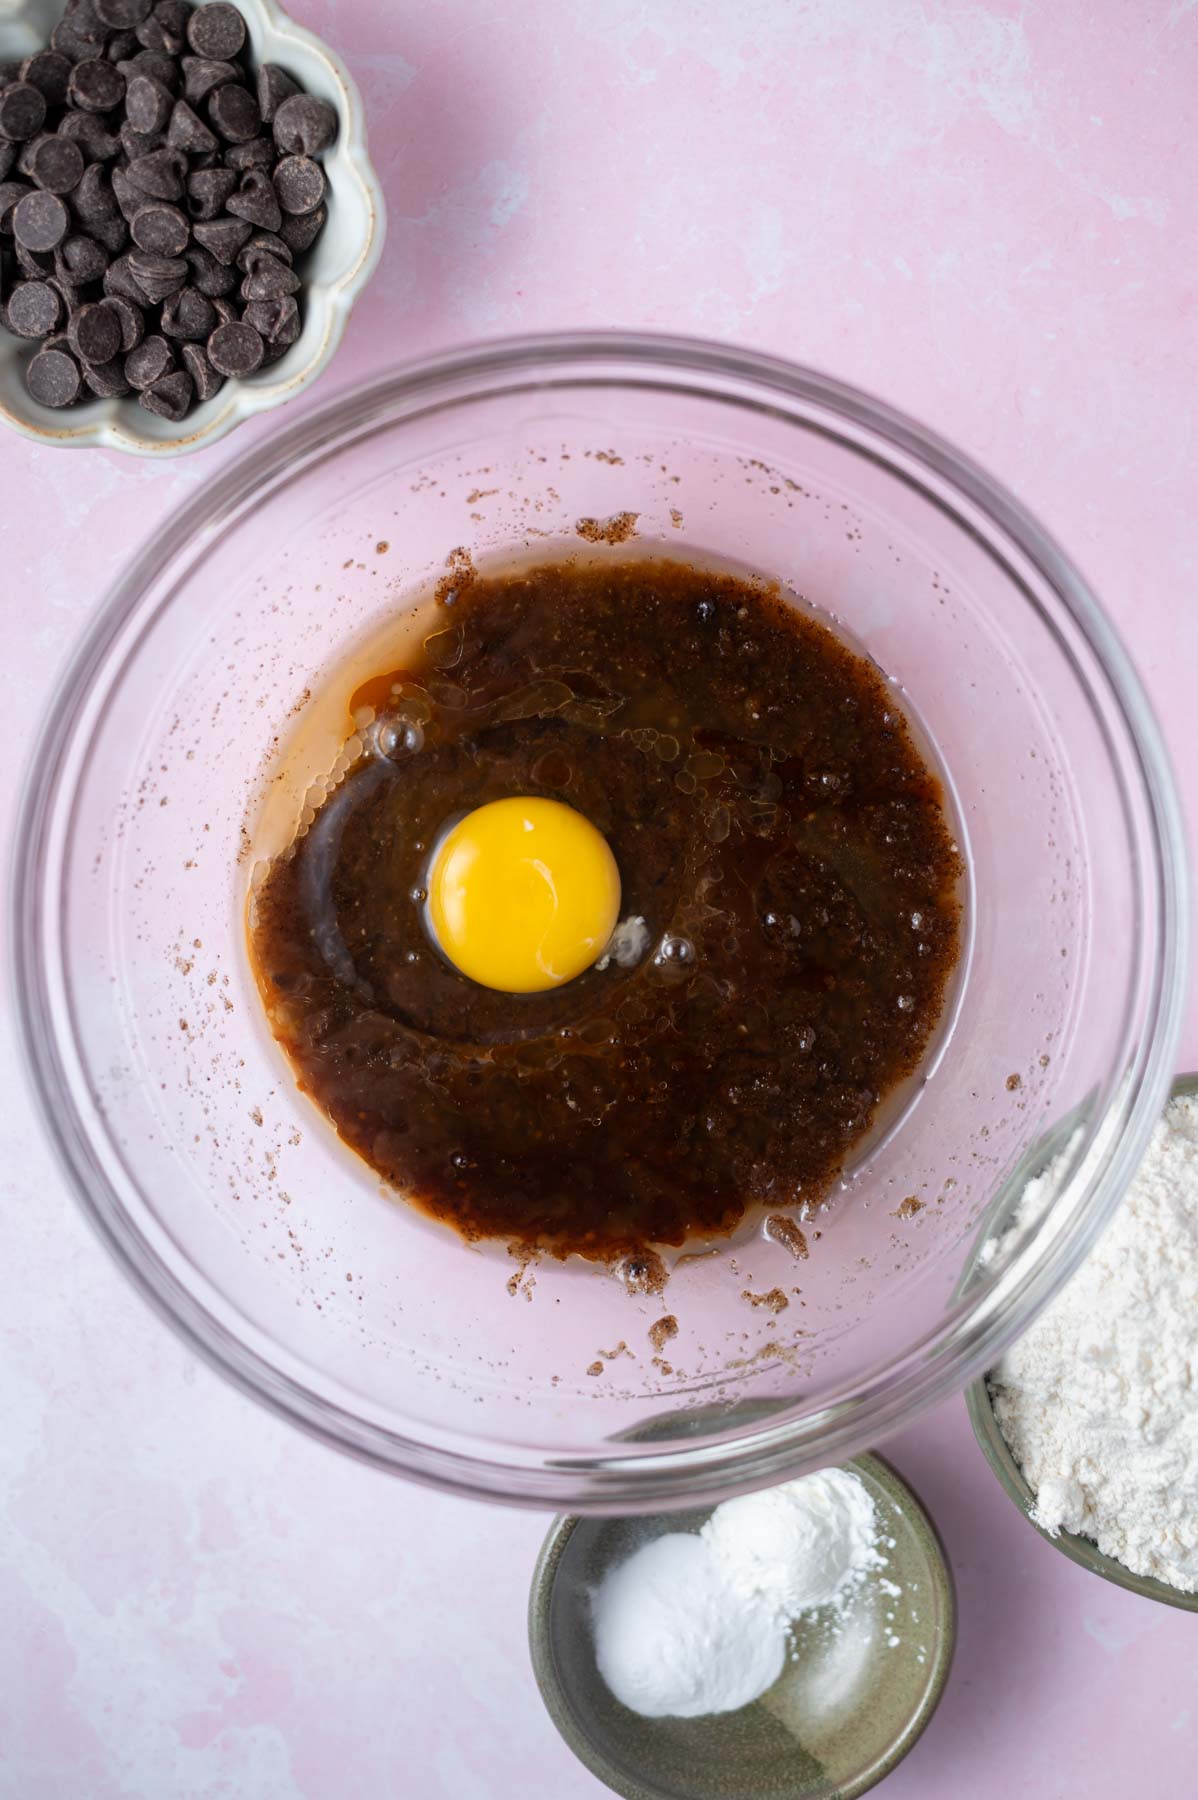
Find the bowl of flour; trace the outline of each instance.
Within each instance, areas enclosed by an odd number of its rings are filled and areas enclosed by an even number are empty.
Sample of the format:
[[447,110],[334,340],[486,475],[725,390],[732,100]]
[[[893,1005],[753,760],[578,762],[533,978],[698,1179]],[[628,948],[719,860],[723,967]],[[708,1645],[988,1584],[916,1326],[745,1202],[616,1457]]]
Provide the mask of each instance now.
[[[1000,1361],[968,1390],[968,1407],[977,1440],[1003,1487],[1042,1536],[1079,1565],[1128,1590],[1177,1607],[1198,1611],[1198,1412],[1193,1395],[1198,1373],[1198,1074],[1179,1077],[1138,1171],[1111,1223],[1077,1274]],[[1027,1186],[1013,1222],[1015,1231],[1034,1215],[1052,1189],[1053,1153],[1061,1149],[1059,1132]],[[1002,1240],[990,1239],[981,1256],[1002,1255]]]

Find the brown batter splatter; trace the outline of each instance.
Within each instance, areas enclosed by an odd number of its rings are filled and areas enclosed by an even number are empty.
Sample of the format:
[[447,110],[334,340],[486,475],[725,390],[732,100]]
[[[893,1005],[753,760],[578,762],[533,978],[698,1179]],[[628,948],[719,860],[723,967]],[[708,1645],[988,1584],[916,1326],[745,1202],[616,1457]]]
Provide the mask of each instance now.
[[756,1294],[747,1289],[743,1291],[741,1297],[746,1300],[754,1307],[766,1307],[771,1313],[778,1314],[789,1306],[789,1298],[779,1286],[765,1293]]
[[577,535],[592,543],[621,544],[634,535],[639,515],[632,512],[622,512],[604,520],[588,517],[579,518],[575,527]]
[[782,1214],[772,1214],[765,1220],[765,1233],[769,1238],[785,1247],[797,1259],[808,1259],[809,1251],[806,1236],[800,1227],[790,1218]]

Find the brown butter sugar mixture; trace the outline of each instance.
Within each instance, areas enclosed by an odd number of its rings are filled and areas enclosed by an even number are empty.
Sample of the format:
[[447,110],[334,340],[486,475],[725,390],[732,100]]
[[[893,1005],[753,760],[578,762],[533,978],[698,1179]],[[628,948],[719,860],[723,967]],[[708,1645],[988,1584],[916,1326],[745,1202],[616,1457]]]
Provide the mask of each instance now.
[[[251,947],[271,1026],[305,1089],[352,1148],[405,1197],[463,1234],[603,1258],[732,1230],[750,1207],[798,1205],[824,1194],[889,1092],[916,1068],[937,1022],[959,947],[959,864],[940,793],[878,669],[764,582],[659,559],[592,564],[582,559],[474,579],[450,591],[411,666],[383,671],[353,696],[366,747],[291,850],[273,862],[252,904]],[[621,917],[645,920],[649,946],[631,967],[614,959],[549,992],[515,996],[481,988],[447,964],[429,939],[422,902],[429,853],[448,820],[507,795],[540,795],[570,803],[606,835],[622,875]]]

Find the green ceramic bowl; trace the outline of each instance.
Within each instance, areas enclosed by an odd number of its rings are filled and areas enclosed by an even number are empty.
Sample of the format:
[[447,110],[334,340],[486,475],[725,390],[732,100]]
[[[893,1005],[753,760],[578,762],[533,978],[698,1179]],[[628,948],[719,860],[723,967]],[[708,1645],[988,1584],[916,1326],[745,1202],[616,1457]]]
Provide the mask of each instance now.
[[[999,1428],[993,1411],[987,1377],[983,1375],[966,1392],[967,1407],[977,1442],[1002,1486],[1031,1525],[1057,1550],[1089,1571],[1136,1594],[1185,1610],[1198,1611],[1198,1594],[1186,1593],[1150,1577],[1138,1575],[1100,1550],[1094,1540],[1063,1531],[1054,1536],[1045,1531],[1032,1516],[1035,1496]],[[1198,1095],[1198,1073],[1180,1076],[1172,1085],[1171,1098]],[[1038,1173],[1051,1159],[1054,1148],[1060,1146],[1061,1132],[1056,1132],[1052,1144],[1042,1147],[1037,1166],[1028,1173]]]
[[943,1692],[954,1648],[956,1617],[952,1577],[935,1529],[916,1496],[889,1465],[869,1454],[844,1465],[862,1478],[874,1500],[890,1564],[863,1585],[839,1629],[826,1609],[803,1621],[796,1635],[795,1655],[774,1687],[761,1700],[736,1712],[697,1719],[645,1719],[627,1709],[610,1693],[595,1663],[589,1597],[605,1573],[648,1539],[668,1531],[699,1529],[711,1510],[646,1518],[609,1519],[568,1517],[555,1520],[538,1559],[530,1600],[530,1644],[535,1674],[550,1715],[575,1754],[608,1788],[630,1800],[852,1800],[876,1785],[903,1759],[923,1732]]

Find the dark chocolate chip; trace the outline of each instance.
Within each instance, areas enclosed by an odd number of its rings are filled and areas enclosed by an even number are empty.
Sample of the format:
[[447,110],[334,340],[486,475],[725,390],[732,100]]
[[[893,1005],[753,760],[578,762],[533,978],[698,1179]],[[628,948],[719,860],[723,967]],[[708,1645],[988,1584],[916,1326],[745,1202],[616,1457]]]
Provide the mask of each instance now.
[[192,244],[185,254],[191,273],[191,284],[207,297],[214,298],[232,293],[237,285],[237,275],[234,269],[223,264],[200,244]]
[[170,90],[153,76],[138,73],[130,79],[127,86],[125,105],[126,120],[135,131],[144,135],[155,135],[164,131],[171,117],[174,101]]
[[119,133],[122,149],[127,162],[138,160],[165,145],[165,132],[146,134],[136,132],[126,119],[121,125]]
[[250,325],[241,322],[218,325],[207,342],[207,353],[214,368],[222,375],[236,377],[248,375],[261,365],[264,347],[261,335]]
[[195,343],[185,343],[182,350],[182,361],[192,379],[196,400],[201,403],[215,396],[223,385],[223,378],[213,367],[203,347]]
[[290,347],[282,342],[264,345],[263,368],[268,367],[276,363],[285,355]]
[[130,264],[130,254],[122,254],[115,259],[103,276],[103,290],[106,297],[122,297],[139,306],[145,306],[146,294],[133,274]]
[[188,267],[183,259],[162,256],[139,250],[129,252],[128,262],[131,272],[147,300],[153,303],[164,301],[182,287],[187,277]]
[[177,151],[161,148],[131,162],[127,171],[130,181],[151,198],[175,201],[182,199],[185,158]]
[[232,264],[241,248],[252,235],[252,225],[243,219],[225,217],[208,222],[197,222],[193,228],[193,234],[197,242],[210,251],[222,264]]
[[17,172],[20,177],[32,182],[32,160],[37,148],[53,134],[42,132],[33,138],[13,147],[17,150]]
[[257,231],[239,248],[236,259],[237,265],[243,274],[248,273],[259,256],[263,254],[277,257],[288,265],[292,263],[292,252],[282,238],[273,232]]
[[61,242],[68,230],[70,218],[66,203],[56,194],[35,191],[19,201],[13,214],[13,231],[18,244],[30,251],[40,253],[51,251]]
[[89,231],[108,253],[111,258],[127,250],[130,242],[129,228],[123,217],[118,214],[110,218],[97,220],[88,227]]
[[125,78],[118,68],[99,55],[74,64],[69,81],[68,98],[73,106],[88,112],[108,112],[119,106],[125,95]]
[[186,41],[186,29],[190,8],[181,0],[158,0],[150,16],[137,27],[138,40],[147,48],[174,56],[179,54]]
[[245,171],[237,191],[226,201],[226,209],[231,214],[270,231],[279,231],[282,215],[270,176],[260,168]]
[[327,220],[327,207],[323,204],[309,214],[284,218],[279,228],[279,234],[295,255],[301,254],[312,245]]
[[37,87],[41,92],[48,106],[59,107],[66,103],[71,66],[69,59],[53,49],[46,48],[38,51],[26,59],[21,66],[21,78]]
[[291,155],[281,159],[274,172],[274,186],[282,211],[293,216],[309,214],[321,204],[325,193],[325,177],[319,165],[308,156]]
[[121,337],[121,321],[105,300],[99,303],[82,305],[74,311],[68,323],[67,333],[71,349],[80,360],[89,363],[103,363],[112,359],[120,351]]
[[193,107],[198,105],[220,86],[238,80],[238,70],[234,64],[200,57],[184,56],[181,63],[185,97]]
[[118,208],[109,177],[101,165],[92,162],[84,169],[80,179],[71,194],[71,205],[76,217],[90,229],[99,220],[112,218],[117,214]]
[[282,344],[289,347],[299,337],[301,326],[298,304],[292,295],[270,300],[253,301],[244,308],[244,321],[255,328],[267,344]]
[[115,398],[125,396],[131,392],[131,388],[124,374],[123,367],[119,359],[114,359],[106,363],[96,364],[84,364],[82,368],[83,379],[92,393],[101,398]]
[[238,56],[246,41],[246,31],[244,21],[235,7],[224,0],[210,0],[209,4],[202,4],[192,12],[187,24],[187,37],[190,47],[196,54],[214,59],[230,59]]
[[[108,61],[118,65],[131,59],[139,53],[139,46],[135,31],[131,29],[113,32],[106,45],[104,53]],[[127,77],[128,71],[122,70]]]
[[131,180],[126,167],[117,165],[112,168],[110,180],[113,196],[117,206],[126,220],[131,220],[136,211],[147,202],[147,194]]
[[165,337],[155,334],[143,339],[126,357],[124,363],[124,373],[131,386],[138,389],[147,387],[172,371],[175,366],[174,352]]
[[248,140],[258,134],[261,122],[256,99],[247,88],[237,83],[226,83],[216,88],[207,101],[208,119],[222,139],[232,143]]
[[134,29],[150,16],[154,0],[93,0],[95,12],[101,22],[113,30],[121,31]]
[[29,279],[40,280],[53,274],[53,257],[48,253],[36,254],[19,242],[14,240],[14,251],[17,263],[24,274]]
[[16,161],[18,152],[18,144],[0,138],[0,181],[6,180]]
[[41,139],[32,155],[30,173],[35,184],[44,190],[59,194],[69,193],[77,186],[84,172],[84,158],[78,144],[69,139],[52,135]]
[[49,283],[59,295],[66,316],[68,317],[77,310],[82,303],[81,291],[77,284],[72,283],[65,276],[55,273],[49,277]]
[[272,138],[267,136],[258,136],[227,147],[223,159],[227,167],[240,172],[252,167],[265,168],[273,167],[279,154]]
[[241,319],[241,310],[235,302],[225,296],[212,296],[212,303],[219,322],[223,324],[230,323],[239,323]]
[[193,387],[190,375],[184,370],[177,370],[144,389],[140,395],[140,403],[146,410],[178,423],[186,416],[193,398]]
[[170,258],[181,256],[188,243],[191,233],[188,219],[179,208],[167,202],[149,202],[137,211],[130,222],[131,235],[136,246],[141,250]]
[[299,92],[298,85],[286,71],[275,63],[263,63],[259,69],[257,79],[257,94],[260,113],[264,123],[272,123],[279,106],[286,100]]
[[94,54],[95,48],[104,44],[109,34],[109,27],[100,17],[93,0],[69,0],[66,16],[70,19],[73,28],[79,37],[92,45]]
[[120,139],[110,133],[100,117],[92,113],[71,111],[65,115],[58,126],[58,135],[78,143],[86,156],[93,161],[100,162],[107,161],[116,156],[120,148]]
[[26,281],[17,284],[13,289],[7,304],[8,329],[19,335],[34,338],[43,338],[56,329],[62,315],[62,306],[59,295],[49,283],[44,281]]
[[126,298],[119,295],[110,298],[108,303],[117,317],[121,327],[121,351],[126,354],[134,349],[143,339],[145,332],[145,316],[142,308]]
[[66,238],[55,253],[55,269],[61,279],[78,287],[93,281],[102,281],[111,259],[105,248],[90,235],[75,233]]
[[329,102],[312,95],[297,93],[284,100],[278,107],[273,122],[274,135],[281,152],[288,154],[298,153],[310,156],[318,154],[334,142],[338,132],[338,118],[336,110]]
[[186,287],[166,301],[162,308],[160,330],[168,337],[195,342],[205,342],[218,325],[217,316],[209,299],[194,287]]
[[39,403],[50,408],[63,408],[73,403],[80,391],[80,371],[73,358],[62,349],[43,349],[30,360],[25,373],[26,385],[30,394]]
[[0,232],[11,233],[13,229],[13,212],[20,201],[34,191],[28,182],[13,179],[0,183]]
[[14,142],[23,142],[35,136],[41,129],[45,121],[47,105],[45,97],[39,87],[28,81],[9,82],[0,92],[0,137]]
[[272,300],[295,293],[300,285],[299,278],[292,269],[278,259],[267,255],[262,255],[256,259],[251,271],[246,275],[241,285],[240,293],[244,301]]
[[171,57],[162,53],[143,49],[118,65],[127,82],[140,75],[156,81],[173,94],[178,87],[180,72],[178,63]]
[[185,100],[179,99],[174,105],[170,119],[167,141],[169,146],[193,154],[202,154],[212,152],[218,148],[218,140]]
[[87,38],[77,29],[73,15],[69,13],[58,22],[51,33],[50,43],[53,49],[64,56],[72,63],[97,56],[99,47],[97,43]]
[[187,185],[187,197],[188,209],[195,220],[209,221],[216,218],[238,185],[237,176],[227,169],[214,168],[196,171],[189,175]]

